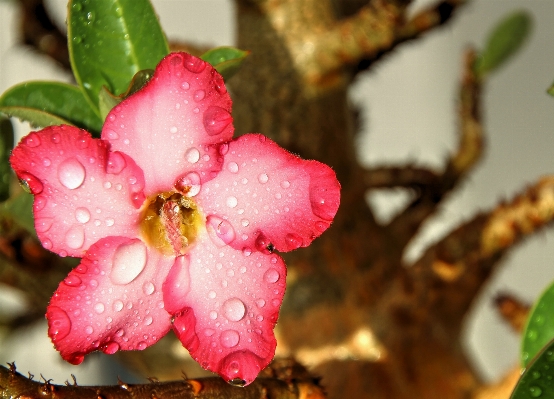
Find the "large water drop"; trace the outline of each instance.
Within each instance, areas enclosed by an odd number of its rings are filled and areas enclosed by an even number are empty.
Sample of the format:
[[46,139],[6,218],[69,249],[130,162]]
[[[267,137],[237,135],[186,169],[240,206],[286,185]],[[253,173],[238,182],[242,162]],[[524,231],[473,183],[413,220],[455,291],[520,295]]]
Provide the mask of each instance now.
[[239,334],[237,331],[233,330],[226,330],[221,333],[220,338],[221,345],[227,348],[231,348],[237,346],[239,342],[240,338]]
[[110,275],[110,279],[114,284],[123,285],[129,284],[131,282],[144,270],[147,260],[147,249],[143,242],[138,240],[128,244],[121,244],[116,250],[113,257],[112,269]]
[[239,321],[244,318],[246,312],[246,308],[244,304],[240,299],[236,298],[231,298],[226,301],[223,305],[223,311],[226,318],[231,321]]
[[83,184],[86,174],[84,166],[75,158],[69,158],[62,162],[58,167],[58,179],[62,185],[69,189],[75,189],[79,187]]

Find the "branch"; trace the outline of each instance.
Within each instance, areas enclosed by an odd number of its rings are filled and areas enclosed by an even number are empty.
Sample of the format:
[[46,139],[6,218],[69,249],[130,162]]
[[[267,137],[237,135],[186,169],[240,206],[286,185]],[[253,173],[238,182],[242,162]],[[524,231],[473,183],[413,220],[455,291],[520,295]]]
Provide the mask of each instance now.
[[325,398],[323,391],[314,381],[284,381],[273,378],[259,378],[245,388],[236,387],[228,384],[220,378],[216,377],[204,378],[170,382],[156,382],[155,378],[151,384],[131,384],[121,383],[115,386],[82,386],[67,384],[63,386],[51,384],[49,379],[44,382],[34,381],[16,372],[14,364],[10,364],[10,369],[0,366],[0,397],[9,398],[42,399],[124,399],[128,398],[137,399],[153,399],[157,398],[172,399],[215,399],[225,398],[234,399],[261,399],[274,398],[283,399],[306,398],[316,399]]
[[440,183],[439,176],[435,172],[428,169],[415,167],[410,165],[399,167],[389,167],[385,166],[366,170],[364,176],[364,182],[366,189],[403,187],[408,188],[422,188],[438,184]]
[[509,294],[500,294],[495,299],[496,309],[504,320],[510,325],[515,332],[521,333],[525,327],[531,306],[529,304],[521,302],[519,299]]
[[475,57],[475,51],[468,51],[465,57],[464,70],[460,94],[459,114],[460,124],[460,138],[458,148],[450,157],[443,173],[439,176],[430,180],[428,184],[422,185],[419,197],[399,215],[389,223],[389,227],[394,234],[402,238],[407,243],[416,233],[423,222],[437,210],[439,204],[448,193],[453,190],[466,175],[470,172],[480,159],[483,151],[483,135],[480,114],[480,105],[481,85],[474,73],[473,68]]

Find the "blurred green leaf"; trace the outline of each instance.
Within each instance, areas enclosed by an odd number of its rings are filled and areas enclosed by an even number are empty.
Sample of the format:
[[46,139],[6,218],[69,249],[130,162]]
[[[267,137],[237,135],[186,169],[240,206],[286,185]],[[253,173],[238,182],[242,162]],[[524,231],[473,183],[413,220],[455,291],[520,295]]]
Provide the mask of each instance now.
[[489,73],[503,64],[519,50],[529,35],[532,27],[532,20],[528,13],[523,11],[519,11],[511,14],[504,18],[493,30],[489,36],[486,46],[477,61],[475,67],[476,73],[481,77]]
[[72,67],[77,81],[84,91],[92,106],[99,116],[99,93],[104,85],[111,93],[120,94],[124,92],[135,74],[140,70],[154,68],[169,51],[167,41],[152,6],[148,0],[70,0],[68,16],[68,42]]
[[521,356],[522,365],[526,367],[529,363],[547,343],[554,339],[554,283],[552,283],[540,296],[534,305],[528,317],[527,323],[525,327],[522,339]]
[[13,220],[17,224],[35,236],[36,234],[34,227],[33,208],[33,195],[25,192],[20,192],[20,193],[12,197],[0,205],[0,218]]
[[529,366],[521,376],[510,398],[511,399],[550,398],[554,398],[554,379],[552,378],[554,369],[554,341],[551,341],[540,353]]
[[242,64],[250,52],[231,47],[218,47],[205,52],[200,58],[209,63],[222,75],[225,80],[227,80],[233,76],[240,68]]
[[110,92],[104,85],[99,94],[99,108],[103,119],[105,119],[110,111],[114,107],[126,98],[141,89],[152,77],[154,73],[154,69],[148,69],[137,72],[130,83],[126,92],[118,96],[116,96]]
[[44,127],[64,123],[74,125],[85,129],[99,137],[103,122],[91,107],[79,87],[63,83],[53,82],[36,81],[23,83],[15,86],[6,91],[0,98],[0,112],[10,113],[19,118],[27,121],[36,126]]
[[547,93],[552,96],[554,96],[554,83],[547,89]]
[[9,119],[0,116],[0,201],[5,201],[9,196],[9,191],[11,171],[9,160],[10,153],[14,145],[14,133],[12,124]]

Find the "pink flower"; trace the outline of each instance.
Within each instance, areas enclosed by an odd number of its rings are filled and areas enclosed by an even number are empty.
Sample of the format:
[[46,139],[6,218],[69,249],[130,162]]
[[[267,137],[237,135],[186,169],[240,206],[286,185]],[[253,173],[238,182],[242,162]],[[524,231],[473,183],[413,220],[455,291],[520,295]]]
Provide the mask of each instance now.
[[47,309],[50,337],[64,359],[74,364],[82,363],[85,354],[98,350],[111,354],[119,350],[141,350],[155,343],[172,328],[188,351],[203,367],[216,372],[228,381],[239,379],[249,384],[272,359],[276,344],[273,330],[284,293],[286,269],[282,259],[272,250],[287,251],[306,246],[329,226],[338,208],[340,187],[333,171],[320,162],[301,160],[262,135],[248,134],[232,140],[231,100],[220,75],[207,63],[186,53],[173,53],[160,62],[152,79],[144,88],[115,107],[107,117],[100,139],[94,139],[85,131],[69,126],[53,126],[27,135],[13,151],[11,163],[19,178],[26,182],[34,196],[35,229],[44,247],[63,256],[82,257],[82,261],[59,286]]

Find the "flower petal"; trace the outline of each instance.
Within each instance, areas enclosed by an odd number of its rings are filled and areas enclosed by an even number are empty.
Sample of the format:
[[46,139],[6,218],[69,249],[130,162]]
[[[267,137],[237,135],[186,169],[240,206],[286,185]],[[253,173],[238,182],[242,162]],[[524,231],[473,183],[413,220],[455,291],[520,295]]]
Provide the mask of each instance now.
[[211,179],[221,167],[221,160],[216,145],[231,140],[234,131],[231,114],[231,99],[225,88],[222,78],[209,64],[186,53],[172,53],[163,59],[157,67],[154,76],[145,87],[115,107],[108,116],[102,131],[102,138],[110,141],[113,149],[126,153],[136,160],[144,171],[148,194],[166,190],[174,184],[176,177],[192,171],[199,173],[202,181]]
[[247,384],[253,381],[260,371],[267,366],[273,357],[276,345],[273,329],[277,319],[285,288],[286,269],[282,259],[275,254],[267,255],[258,252],[238,251],[229,246],[218,248],[208,237],[204,237],[185,255],[177,258],[163,286],[165,307],[167,311],[175,314],[173,328],[178,337],[191,354],[203,367],[218,373],[227,381],[239,378]]
[[108,151],[109,145],[106,141],[92,138],[86,131],[68,126],[53,126],[25,136],[11,154],[10,161],[19,178],[27,183],[35,198],[34,204],[35,226],[38,236],[44,247],[63,256],[71,256],[82,257],[87,249],[101,238],[111,236],[122,236],[135,237],[137,233],[138,208],[142,205],[144,182],[141,169],[125,154]]
[[149,251],[141,240],[121,237],[110,237],[101,240],[90,248],[80,265],[74,269],[60,285],[51,300],[46,313],[49,326],[49,335],[64,359],[72,364],[80,364],[87,353],[98,350],[111,354],[119,350],[142,350],[159,340],[171,328],[170,316],[163,307],[162,292],[162,284],[173,261],[155,251]]
[[229,143],[229,150],[225,157],[223,168],[216,178],[203,185],[197,200],[207,218],[208,229],[212,232],[212,237],[218,237],[227,244],[239,249],[247,248],[267,253],[271,252],[271,244],[280,251],[288,251],[308,245],[328,227],[337,211],[340,199],[340,185],[333,170],[320,162],[303,160],[281,148],[274,142],[264,136],[256,134],[246,134]]

